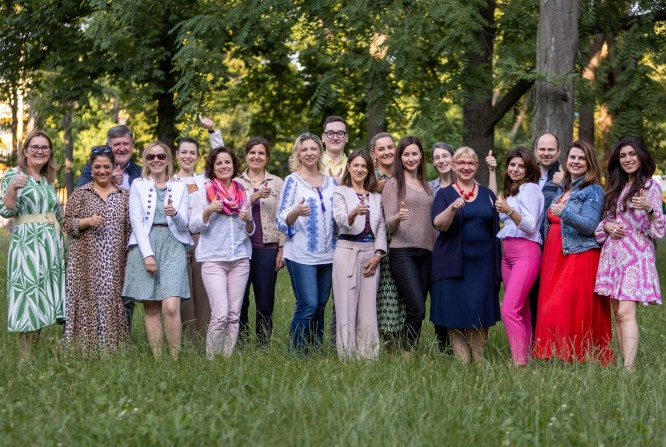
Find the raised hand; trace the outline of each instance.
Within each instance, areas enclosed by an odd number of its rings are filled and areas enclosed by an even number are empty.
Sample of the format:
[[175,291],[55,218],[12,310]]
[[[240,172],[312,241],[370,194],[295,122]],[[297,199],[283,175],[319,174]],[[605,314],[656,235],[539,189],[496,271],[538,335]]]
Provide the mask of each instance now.
[[363,197],[355,208],[358,215],[364,216],[369,210],[369,207],[366,202],[366,199],[367,198]]
[[164,212],[166,216],[170,217],[174,217],[177,213],[177,211],[173,205],[172,198],[170,194],[168,198],[167,204],[164,208]]
[[124,175],[119,165],[116,165],[112,175],[113,181],[116,185],[120,185],[123,183],[123,179]]
[[296,207],[297,215],[305,217],[310,215],[310,205],[305,203],[305,199],[302,197],[299,201],[298,205]]
[[17,190],[24,188],[27,184],[28,180],[28,176],[22,173],[21,166],[17,167],[17,175],[13,180],[10,185],[11,188],[12,186],[15,190],[19,191]]
[[489,169],[490,172],[495,171],[497,164],[496,158],[493,155],[492,150],[489,150],[488,154],[485,159],[487,165]]
[[564,173],[563,166],[560,164],[558,171],[555,172],[553,176],[552,180],[556,185],[560,185],[563,181],[565,172]]
[[209,118],[205,118],[200,114],[199,113],[198,117],[202,126],[205,129],[209,131],[213,130],[214,124],[213,120]]
[[401,201],[399,210],[397,216],[399,220],[404,221],[408,219],[409,215],[409,210],[406,205],[404,201]]
[[220,200],[215,200],[205,209],[211,212],[219,212],[222,210],[223,206],[223,202]]
[[247,223],[252,221],[252,214],[250,209],[252,204],[248,203],[239,213],[239,219]]
[[631,202],[634,208],[639,210],[650,211],[653,207],[644,195],[644,190],[640,189],[637,196],[631,197]]
[[466,203],[466,202],[462,197],[458,197],[450,206],[455,210],[463,209]]
[[500,213],[506,213],[510,212],[512,208],[510,206],[506,201],[503,195],[501,194],[500,194],[497,199],[495,203],[496,210]]

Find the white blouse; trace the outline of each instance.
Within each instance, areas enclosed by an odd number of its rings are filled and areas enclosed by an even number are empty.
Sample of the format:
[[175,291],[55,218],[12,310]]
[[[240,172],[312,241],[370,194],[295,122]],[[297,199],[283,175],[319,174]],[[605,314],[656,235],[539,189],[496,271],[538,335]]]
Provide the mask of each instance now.
[[522,216],[520,225],[516,225],[510,216],[504,213],[500,213],[500,219],[504,226],[496,236],[501,239],[508,238],[524,238],[542,244],[542,238],[539,230],[544,216],[544,196],[538,184],[529,182],[520,186],[518,194],[514,196],[507,197],[506,201],[513,210]]

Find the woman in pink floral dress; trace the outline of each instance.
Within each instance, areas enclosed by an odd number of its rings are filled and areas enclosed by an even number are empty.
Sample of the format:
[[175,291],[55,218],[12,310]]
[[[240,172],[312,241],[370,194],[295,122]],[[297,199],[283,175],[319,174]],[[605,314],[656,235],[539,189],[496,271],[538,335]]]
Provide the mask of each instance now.
[[608,163],[608,177],[605,200],[604,217],[596,229],[595,234],[597,242],[603,245],[596,281],[595,292],[611,297],[615,315],[617,340],[626,370],[633,370],[639,344],[639,331],[636,318],[637,304],[661,304],[660,288],[656,265],[654,241],[665,235],[664,220],[661,207],[662,193],[659,184],[651,178],[655,170],[655,161],[642,142],[634,138],[624,138],[612,148]]

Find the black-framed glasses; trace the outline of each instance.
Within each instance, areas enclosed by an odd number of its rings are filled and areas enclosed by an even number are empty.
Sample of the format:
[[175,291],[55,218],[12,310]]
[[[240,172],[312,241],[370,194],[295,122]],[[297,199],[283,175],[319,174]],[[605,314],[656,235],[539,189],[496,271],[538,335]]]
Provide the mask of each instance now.
[[331,139],[335,137],[342,139],[343,138],[347,135],[347,132],[345,131],[327,131],[323,134],[325,134],[327,138]]
[[35,153],[40,152],[40,151],[45,153],[49,151],[50,151],[51,147],[48,145],[41,146],[35,145],[29,145],[28,147],[31,151]]
[[165,153],[161,153],[157,154],[147,154],[146,156],[146,160],[148,161],[152,161],[156,159],[156,158],[161,161],[162,161],[166,160],[167,156],[167,154]]
[[112,148],[106,145],[102,146],[95,146],[91,148],[91,154],[94,155],[108,154],[112,154]]

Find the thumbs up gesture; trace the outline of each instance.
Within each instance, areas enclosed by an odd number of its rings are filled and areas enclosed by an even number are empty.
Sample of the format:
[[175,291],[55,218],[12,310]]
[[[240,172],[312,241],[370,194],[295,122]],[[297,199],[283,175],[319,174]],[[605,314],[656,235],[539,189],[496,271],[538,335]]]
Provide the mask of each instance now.
[[564,178],[565,173],[563,169],[563,166],[560,164],[558,171],[554,173],[552,181],[557,185],[561,184]]
[[27,184],[28,180],[28,176],[24,174],[19,166],[17,169],[17,175],[12,181],[10,185],[12,187],[16,190],[18,190],[24,188]]
[[239,213],[239,219],[243,221],[244,222],[248,223],[252,221],[251,204],[252,203],[248,203]]
[[630,199],[634,209],[649,211],[649,210],[654,209],[650,203],[647,199],[644,194],[644,190],[641,189],[637,192],[639,193]]
[[113,181],[117,186],[122,185],[124,175],[119,165],[116,165],[112,175],[113,179]]
[[305,200],[302,196],[297,206],[296,207],[297,215],[300,216],[309,216],[310,214],[310,208],[309,204],[305,203]]
[[209,131],[213,130],[214,124],[213,120],[209,118],[205,118],[200,114],[198,114],[198,117],[201,124],[203,128]]
[[397,216],[399,220],[404,221],[408,219],[409,215],[409,210],[406,205],[404,201],[401,201],[399,210]]
[[169,195],[167,201],[167,205],[165,205],[164,210],[165,215],[169,217],[175,217],[177,213],[177,211],[173,205],[172,197],[173,196]]
[[368,212],[369,208],[366,202],[366,198],[364,196],[359,203],[356,208],[357,212],[357,214],[363,216]]
[[104,222],[104,218],[102,217],[100,212],[97,209],[92,216],[88,218],[88,223],[90,227],[97,227],[101,226]]
[[497,163],[496,159],[493,155],[493,151],[489,150],[488,154],[485,159],[485,160],[490,172],[496,171]]
[[506,201],[503,195],[501,193],[497,198],[496,202],[495,203],[496,210],[500,213],[508,213],[511,211],[511,207]]

